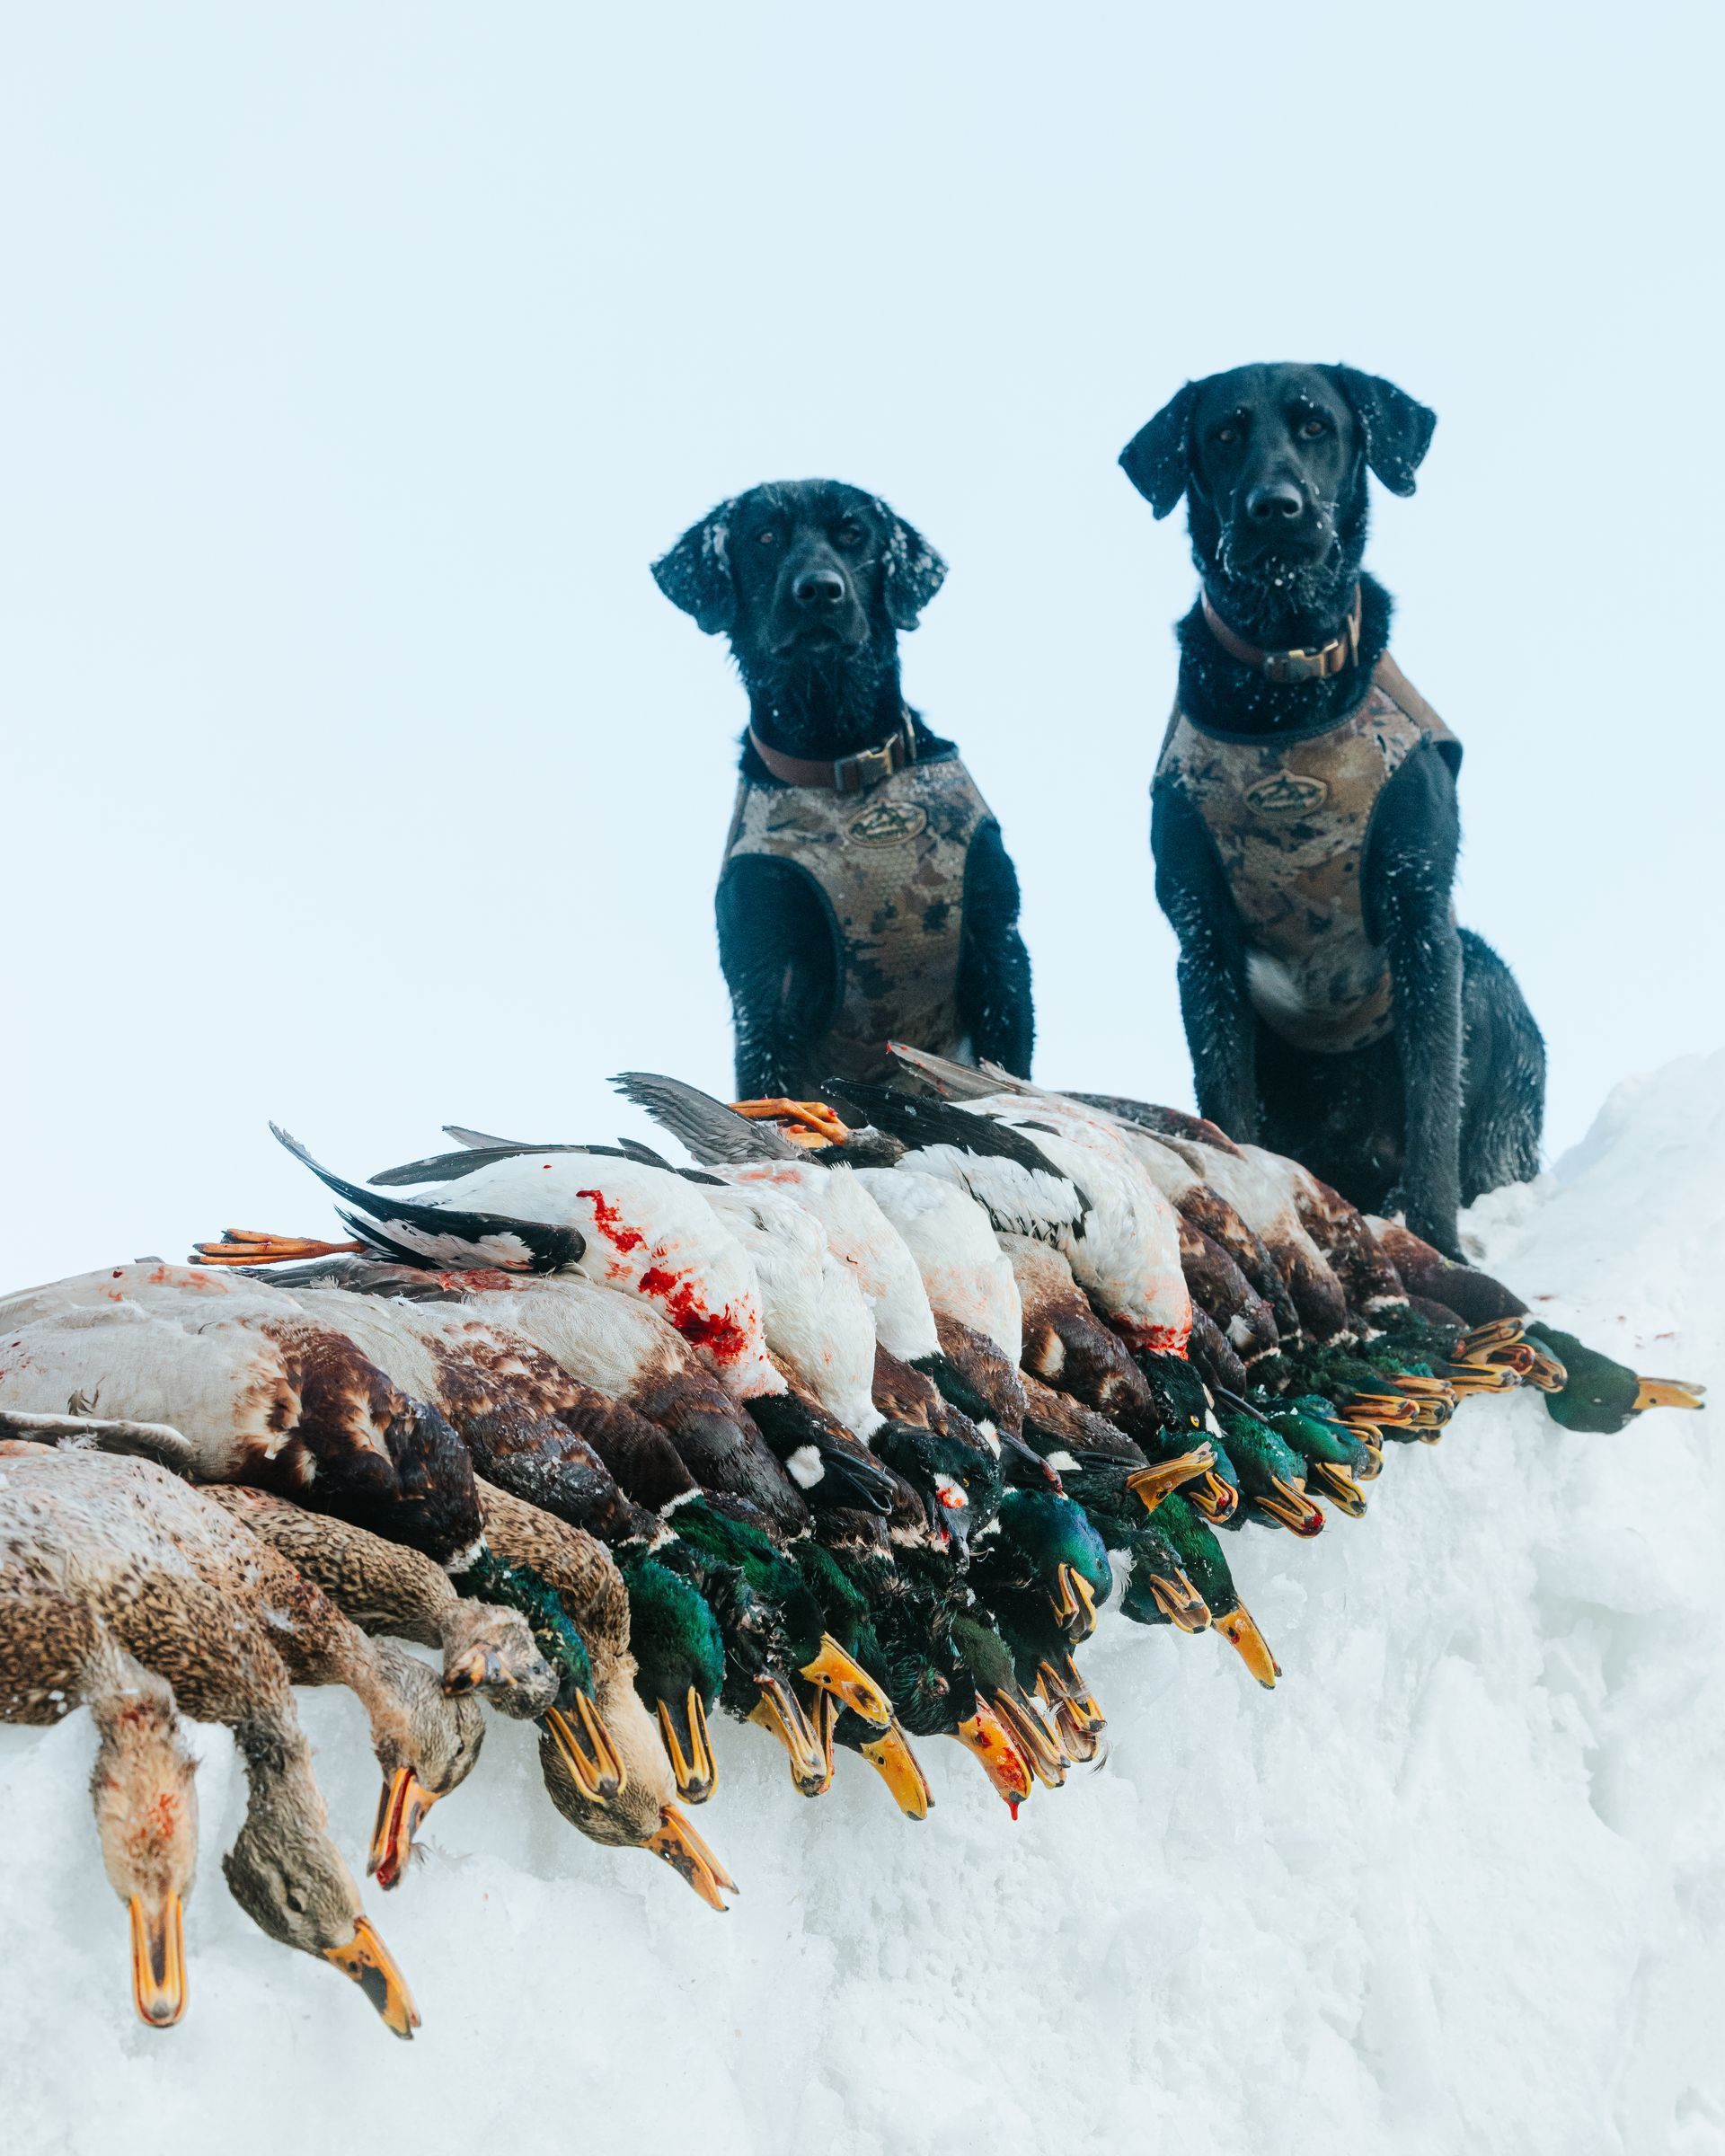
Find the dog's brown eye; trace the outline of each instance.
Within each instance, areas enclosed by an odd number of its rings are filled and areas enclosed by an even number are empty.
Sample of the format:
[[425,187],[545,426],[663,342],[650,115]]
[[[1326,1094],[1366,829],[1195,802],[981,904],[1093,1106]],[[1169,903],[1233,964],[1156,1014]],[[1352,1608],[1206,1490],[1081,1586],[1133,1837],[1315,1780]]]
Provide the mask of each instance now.
[[1299,431],[1302,437],[1309,439],[1316,438],[1326,431],[1326,425],[1322,420],[1309,419],[1301,424]]
[[776,543],[777,534],[770,529],[765,529],[756,535],[756,540],[757,543],[767,546]]
[[1215,438],[1219,444],[1231,445],[1238,438],[1237,429],[1230,426],[1225,426],[1217,430]]
[[860,543],[862,535],[861,527],[854,522],[846,521],[837,527],[836,536],[839,543],[845,545],[854,545]]

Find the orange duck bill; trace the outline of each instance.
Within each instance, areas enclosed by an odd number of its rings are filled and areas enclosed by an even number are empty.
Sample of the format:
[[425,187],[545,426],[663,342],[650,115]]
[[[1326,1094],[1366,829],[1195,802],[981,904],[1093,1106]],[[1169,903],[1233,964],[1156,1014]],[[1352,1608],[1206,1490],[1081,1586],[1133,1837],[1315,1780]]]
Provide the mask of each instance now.
[[734,1881],[675,1802],[661,1807],[661,1826],[641,1845],[670,1865],[709,1906],[722,1913],[728,1909],[721,1895],[739,1891]]
[[835,1699],[873,1727],[886,1728],[893,1722],[892,1704],[879,1684],[829,1636],[822,1634],[817,1656],[800,1669],[799,1675]]
[[1322,1532],[1326,1519],[1320,1507],[1306,1495],[1303,1484],[1278,1476],[1271,1478],[1271,1493],[1255,1497],[1253,1501],[1263,1515],[1297,1535],[1307,1539]]
[[1167,1496],[1200,1476],[1208,1476],[1216,1465],[1215,1447],[1208,1443],[1173,1459],[1135,1471],[1127,1476],[1126,1487],[1139,1498],[1146,1511],[1153,1513]]
[[1272,1653],[1247,1608],[1242,1602],[1232,1611],[1216,1620],[1215,1629],[1230,1643],[1257,1682],[1266,1689],[1273,1688],[1281,1673]]
[[410,1767],[396,1768],[381,1792],[366,1870],[385,1891],[397,1886],[407,1873],[414,1835],[438,1798],[420,1783]]
[[1689,1382],[1641,1376],[1637,1379],[1638,1391],[1633,1405],[1637,1412],[1661,1407],[1688,1409],[1700,1409],[1704,1406],[1705,1385]]
[[870,1736],[857,1745],[857,1750],[881,1778],[902,1814],[912,1820],[924,1820],[934,1801],[926,1776],[896,1719],[881,1734]]
[[711,1797],[718,1780],[718,1767],[711,1744],[704,1704],[694,1686],[688,1689],[683,1710],[685,1731],[679,1734],[676,1716],[668,1702],[661,1699],[657,1703],[656,1712],[662,1743],[668,1758],[680,1797],[689,1804],[703,1804]]
[[411,1995],[394,1962],[367,1919],[362,1915],[356,1920],[354,1938],[346,1945],[323,1948],[323,1957],[359,1985],[392,2032],[402,2039],[409,2039],[421,2020]]
[[148,1906],[141,1895],[133,1895],[128,1901],[134,2003],[140,2019],[151,2028],[164,2028],[177,2024],[185,2010],[187,1993],[183,1932],[183,1904],[178,1893],[168,1892],[156,1907]]
[[615,1802],[627,1786],[628,1773],[614,1740],[597,1708],[583,1693],[575,1693],[572,1715],[556,1708],[548,1709],[543,1719],[559,1754],[581,1795],[589,1802],[603,1807]]
[[1009,1733],[1038,1780],[1049,1789],[1063,1787],[1067,1768],[1073,1763],[1054,1729],[1046,1723],[1034,1705],[1016,1700],[1005,1692],[995,1692],[989,1700],[996,1717]]
[[1092,1762],[1100,1756],[1107,1718],[1069,1656],[1061,1657],[1064,1667],[1047,1658],[1038,1666],[1036,1692],[1052,1716],[1062,1745],[1070,1759],[1080,1763]]
[[978,1758],[995,1789],[1006,1803],[1015,1819],[1020,1805],[1030,1798],[1033,1783],[1032,1772],[1017,1746],[989,1706],[979,1700],[972,1718],[960,1723],[952,1734]]
[[750,1119],[767,1120],[779,1124],[784,1138],[807,1149],[818,1150],[831,1144],[842,1144],[852,1133],[841,1118],[826,1102],[773,1097],[730,1103],[733,1112]]
[[827,1793],[833,1778],[832,1763],[825,1743],[790,1687],[775,1676],[763,1676],[756,1679],[762,1695],[748,1719],[768,1730],[783,1745],[789,1759],[793,1783],[801,1794],[812,1798]]
[[1075,1644],[1081,1644],[1093,1633],[1097,1621],[1097,1606],[1093,1592],[1086,1579],[1069,1563],[1064,1562],[1057,1568],[1055,1590],[1049,1598],[1057,1620],[1064,1635]]

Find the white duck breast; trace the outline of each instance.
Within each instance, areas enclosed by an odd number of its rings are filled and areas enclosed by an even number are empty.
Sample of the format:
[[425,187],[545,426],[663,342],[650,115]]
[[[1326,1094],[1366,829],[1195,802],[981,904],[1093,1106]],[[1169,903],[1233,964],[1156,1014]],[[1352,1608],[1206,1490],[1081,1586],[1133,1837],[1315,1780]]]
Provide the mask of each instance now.
[[577,1229],[587,1241],[584,1253],[572,1268],[576,1277],[639,1296],[657,1309],[696,1348],[733,1396],[741,1401],[785,1390],[768,1352],[758,1286],[748,1255],[697,1188],[671,1171],[603,1153],[528,1153],[489,1164],[427,1192],[419,1202],[435,1209],[490,1213]]
[[851,1171],[880,1207],[909,1250],[932,1308],[984,1335],[1016,1366],[1022,1348],[1022,1309],[1011,1263],[999,1247],[987,1213],[955,1181],[902,1165],[891,1168],[856,1168]]
[[[257,1479],[290,1495],[314,1481],[316,1462],[297,1436],[301,1400],[281,1348],[256,1330],[212,1319],[196,1330],[124,1299],[60,1311],[0,1335],[0,1407],[47,1413],[88,1412],[171,1425],[191,1442],[200,1479],[215,1480]],[[380,1438],[374,1447],[387,1461]]]
[[889,1353],[913,1365],[939,1352],[939,1342],[928,1294],[909,1247],[854,1169],[844,1162],[831,1169],[811,1162],[771,1162],[710,1171],[739,1189],[765,1185],[792,1197],[820,1220],[830,1250],[852,1270],[872,1310],[877,1338]]
[[1045,1153],[1053,1165],[1088,1194],[1091,1207],[1078,1225],[1053,1224],[1040,1233],[1067,1257],[1075,1278],[1134,1348],[1183,1355],[1191,1328],[1191,1303],[1180,1263],[1178,1223],[1174,1213],[1119,1131],[1056,1096],[1032,1100],[1004,1094],[960,1107],[1022,1131]]
[[868,1302],[855,1276],[831,1250],[820,1219],[786,1191],[756,1183],[746,1186],[721,1181],[702,1187],[703,1197],[751,1257],[760,1286],[767,1345],[827,1411],[865,1443],[885,1420],[871,1398],[876,1332]]

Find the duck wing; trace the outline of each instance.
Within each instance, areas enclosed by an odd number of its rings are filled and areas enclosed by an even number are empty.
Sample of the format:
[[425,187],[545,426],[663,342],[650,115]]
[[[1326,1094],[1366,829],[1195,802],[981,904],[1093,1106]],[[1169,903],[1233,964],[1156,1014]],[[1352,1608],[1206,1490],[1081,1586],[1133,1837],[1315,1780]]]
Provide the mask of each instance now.
[[1081,1235],[1092,1204],[1087,1191],[1053,1162],[1024,1127],[1007,1124],[985,1111],[971,1111],[942,1100],[913,1099],[880,1086],[836,1082],[827,1090],[862,1110],[870,1122],[906,1145],[914,1167],[918,1154],[933,1155],[928,1164],[959,1155],[964,1188],[986,1210],[996,1231],[1035,1234],[1055,1225]]
[[648,1112],[683,1144],[696,1161],[705,1163],[743,1164],[766,1160],[804,1160],[809,1156],[767,1122],[747,1118],[717,1099],[684,1082],[659,1074],[631,1071],[617,1074],[610,1082],[624,1097]]
[[555,1272],[578,1262],[586,1246],[579,1230],[491,1214],[420,1204],[406,1198],[385,1198],[324,1169],[292,1135],[272,1123],[270,1127],[279,1142],[356,1212],[338,1211],[345,1224],[367,1244],[409,1264],[442,1269],[496,1268],[528,1272]]

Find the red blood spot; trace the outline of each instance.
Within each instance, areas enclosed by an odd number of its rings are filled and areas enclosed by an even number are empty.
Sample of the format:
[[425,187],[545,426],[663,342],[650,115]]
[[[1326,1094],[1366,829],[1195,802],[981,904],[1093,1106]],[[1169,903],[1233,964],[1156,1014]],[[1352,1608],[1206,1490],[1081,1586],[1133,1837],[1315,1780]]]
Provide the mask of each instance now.
[[630,1252],[641,1247],[645,1239],[642,1233],[624,1222],[619,1207],[606,1201],[598,1189],[578,1190],[577,1197],[590,1201],[593,1206],[596,1229],[620,1252]]
[[737,1321],[729,1308],[716,1313],[706,1308],[685,1277],[667,1269],[650,1266],[641,1273],[637,1283],[639,1293],[660,1303],[673,1327],[694,1346],[722,1360],[734,1360],[747,1352],[750,1344],[747,1329]]
[[1020,1805],[1019,1799],[1008,1798],[1009,1809],[1012,1819],[1015,1822],[1019,1814]]

